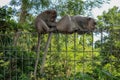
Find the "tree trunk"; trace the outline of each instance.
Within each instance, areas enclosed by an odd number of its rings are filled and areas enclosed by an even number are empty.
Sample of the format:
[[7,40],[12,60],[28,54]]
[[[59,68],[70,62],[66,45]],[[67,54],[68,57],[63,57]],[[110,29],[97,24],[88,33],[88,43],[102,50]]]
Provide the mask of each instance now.
[[[20,24],[24,24],[26,21],[27,12],[27,8],[26,4],[24,0],[22,0],[21,10],[19,22]],[[14,46],[17,46],[17,44],[21,31],[19,28],[16,32],[15,30],[14,40],[14,44],[13,42]]]
[[22,0],[21,10],[19,23],[23,23],[22,24],[26,22],[27,10],[27,5],[25,1],[26,0]]

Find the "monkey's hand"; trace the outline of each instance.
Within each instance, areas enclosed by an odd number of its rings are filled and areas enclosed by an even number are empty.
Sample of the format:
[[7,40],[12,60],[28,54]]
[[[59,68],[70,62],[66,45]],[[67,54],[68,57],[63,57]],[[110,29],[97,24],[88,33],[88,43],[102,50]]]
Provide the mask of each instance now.
[[50,27],[56,27],[56,24],[58,23],[54,22],[47,22],[47,25]]
[[52,27],[51,29],[50,27],[48,32],[57,32],[57,31],[56,27]]

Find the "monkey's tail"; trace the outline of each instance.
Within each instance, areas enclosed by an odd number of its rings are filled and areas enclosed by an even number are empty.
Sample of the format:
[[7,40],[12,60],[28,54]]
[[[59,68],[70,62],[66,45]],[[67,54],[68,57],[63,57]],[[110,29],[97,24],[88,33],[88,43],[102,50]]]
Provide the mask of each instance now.
[[38,33],[38,39],[37,48],[36,55],[36,59],[34,71],[34,76],[35,80],[36,80],[37,67],[39,60],[39,56],[40,58],[39,54],[40,50],[40,46],[41,40],[40,33]]
[[45,48],[44,53],[42,60],[42,62],[40,72],[41,76],[43,74],[45,62],[46,62],[46,58],[48,50],[49,45],[52,37],[52,33],[53,32],[49,33],[47,41]]

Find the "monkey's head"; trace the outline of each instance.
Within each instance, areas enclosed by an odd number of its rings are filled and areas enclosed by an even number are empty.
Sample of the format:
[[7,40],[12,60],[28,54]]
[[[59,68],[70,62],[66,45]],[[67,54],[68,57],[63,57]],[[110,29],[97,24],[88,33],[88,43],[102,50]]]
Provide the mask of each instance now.
[[97,28],[95,27],[96,25],[96,23],[94,19],[89,17],[87,19],[88,23],[87,21],[88,25],[87,27],[88,31],[92,32],[90,31],[92,31]]
[[57,16],[57,12],[54,10],[46,10],[46,12],[49,16],[49,18],[51,22],[55,22]]
[[[86,34],[88,34],[96,29],[96,22],[93,18],[87,17],[83,17],[83,22],[82,27],[84,27],[83,30],[76,31],[80,34],[88,33]],[[84,23],[84,21],[85,21],[85,22]]]

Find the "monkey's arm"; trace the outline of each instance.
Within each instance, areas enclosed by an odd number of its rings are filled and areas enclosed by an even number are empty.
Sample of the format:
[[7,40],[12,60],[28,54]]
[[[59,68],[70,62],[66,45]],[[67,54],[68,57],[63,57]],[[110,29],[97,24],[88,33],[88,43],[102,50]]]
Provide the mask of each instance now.
[[44,33],[49,32],[49,28],[50,29],[46,23],[41,19],[40,18],[37,22],[36,20],[35,26],[36,24],[36,29],[38,32],[39,33]]
[[56,27],[57,22],[56,24],[56,22],[52,22],[48,21],[47,24],[49,27]]
[[56,28],[57,22],[47,22],[47,24],[49,28],[48,32],[56,32],[58,30]]

